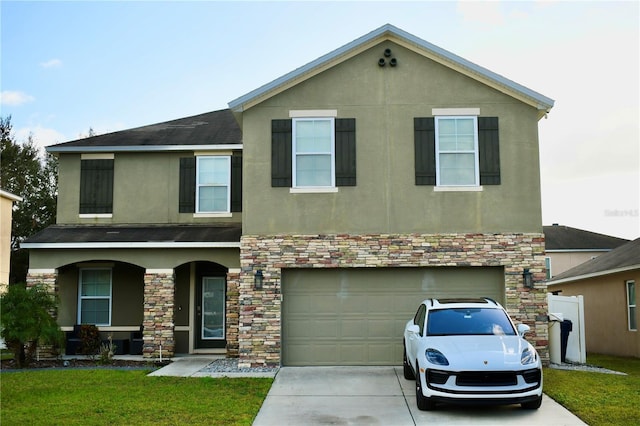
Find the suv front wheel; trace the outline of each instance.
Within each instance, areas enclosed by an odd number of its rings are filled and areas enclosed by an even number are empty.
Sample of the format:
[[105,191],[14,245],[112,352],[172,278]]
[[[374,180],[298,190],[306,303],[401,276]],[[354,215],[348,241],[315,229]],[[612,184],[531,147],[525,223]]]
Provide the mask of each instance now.
[[425,397],[422,391],[422,386],[420,377],[419,366],[416,360],[416,372],[415,376],[416,380],[416,401],[418,409],[424,411],[430,411],[435,409],[435,403],[430,397]]

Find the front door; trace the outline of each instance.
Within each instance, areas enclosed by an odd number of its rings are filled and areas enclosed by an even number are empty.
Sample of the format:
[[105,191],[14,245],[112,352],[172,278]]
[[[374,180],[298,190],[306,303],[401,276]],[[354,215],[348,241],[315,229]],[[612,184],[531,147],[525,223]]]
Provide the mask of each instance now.
[[225,295],[226,281],[224,277],[215,277],[205,276],[197,287],[196,304],[196,348],[225,348],[226,344],[225,335]]

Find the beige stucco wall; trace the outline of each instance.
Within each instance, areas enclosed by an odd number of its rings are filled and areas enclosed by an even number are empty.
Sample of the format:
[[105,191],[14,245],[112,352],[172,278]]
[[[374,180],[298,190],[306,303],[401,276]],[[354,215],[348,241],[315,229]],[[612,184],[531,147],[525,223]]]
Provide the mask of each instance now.
[[[113,214],[111,218],[79,218],[80,172],[81,158],[80,154],[59,154],[59,188],[57,218],[57,224],[113,224],[152,223],[172,224],[179,223],[212,223],[212,218],[197,218],[191,213],[179,213],[179,180],[180,158],[194,156],[193,152],[165,152],[159,153],[140,152],[136,153],[114,153],[114,177]],[[241,222],[241,213],[233,213],[231,217],[215,217],[215,223]]]
[[4,292],[9,280],[10,267],[11,245],[12,213],[13,203],[21,200],[21,198],[0,189],[0,294]]
[[125,262],[149,269],[161,269],[174,268],[179,265],[198,260],[214,262],[229,268],[239,268],[240,264],[239,248],[190,249],[186,248],[177,249],[163,248],[155,249],[93,249],[89,250],[73,249],[42,249],[30,251],[30,269],[55,269],[72,263],[104,260]]
[[578,252],[547,252],[546,256],[551,258],[551,276],[554,277],[574,267],[600,255],[606,252],[602,251],[582,251]]
[[[640,284],[640,268],[635,270],[582,280],[571,283],[552,285],[548,287],[550,292],[561,291],[561,296],[571,296],[584,295],[586,351],[588,352],[626,356],[640,357],[640,331],[629,331],[628,322],[626,284],[627,280],[634,280],[636,284],[636,293]],[[636,323],[640,325],[640,310],[636,309]]]
[[[307,233],[425,232],[542,232],[537,124],[537,110],[392,42],[386,41],[243,112],[244,179],[243,234]],[[482,192],[434,192],[433,186],[415,186],[413,118],[432,116],[432,108],[480,108],[480,116],[499,116],[502,185],[485,185]],[[271,188],[271,120],[287,118],[291,109],[336,109],[339,118],[356,118],[357,187],[339,187],[338,193],[310,194],[290,194],[289,188]],[[385,48],[391,48],[399,66],[380,68],[377,63]]]

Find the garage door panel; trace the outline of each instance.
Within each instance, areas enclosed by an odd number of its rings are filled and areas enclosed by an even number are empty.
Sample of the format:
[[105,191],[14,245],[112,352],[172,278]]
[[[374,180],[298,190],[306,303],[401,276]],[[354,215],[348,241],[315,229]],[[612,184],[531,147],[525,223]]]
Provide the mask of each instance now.
[[406,322],[412,318],[420,302],[428,297],[492,297],[504,303],[504,268],[463,268],[435,267],[431,268],[363,268],[341,269],[283,269],[282,274],[282,365],[400,365],[402,361],[402,335]]

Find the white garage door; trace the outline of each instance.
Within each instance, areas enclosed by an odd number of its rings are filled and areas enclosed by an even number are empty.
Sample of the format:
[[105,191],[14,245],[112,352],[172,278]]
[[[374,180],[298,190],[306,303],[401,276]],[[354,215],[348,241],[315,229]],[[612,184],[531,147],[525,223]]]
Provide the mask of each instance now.
[[311,270],[289,269],[282,271],[282,364],[290,366],[315,365],[400,365],[402,361],[402,336],[405,323],[413,317],[420,301],[433,297],[490,297],[504,304],[504,268],[455,268],[439,267],[434,268],[364,268],[342,269],[315,269]]

